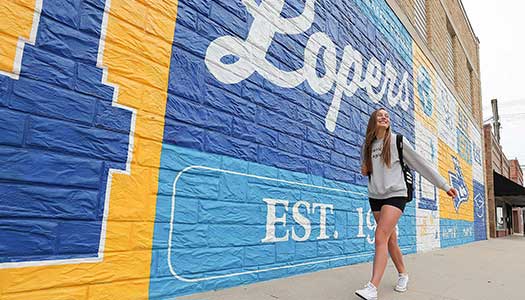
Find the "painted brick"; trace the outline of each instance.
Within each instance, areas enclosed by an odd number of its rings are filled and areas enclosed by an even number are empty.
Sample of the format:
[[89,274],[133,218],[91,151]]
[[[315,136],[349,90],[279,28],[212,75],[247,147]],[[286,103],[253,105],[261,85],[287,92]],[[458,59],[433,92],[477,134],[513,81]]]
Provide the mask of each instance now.
[[219,88],[209,85],[206,88],[206,93],[205,97],[202,97],[205,105],[216,108],[229,113],[237,117],[252,121],[256,120],[255,119],[256,104],[246,100],[233,94],[229,94],[221,101],[217,101],[217,97],[221,97],[222,92],[217,89]]
[[194,42],[201,38],[200,35],[204,35],[205,36],[207,32],[211,30],[215,31],[219,30],[222,34],[224,31],[220,29],[221,28],[216,26],[214,27],[210,25],[205,18],[199,17],[198,21],[197,31],[193,30],[181,25],[177,27],[177,33],[176,31],[177,38],[173,42],[173,50],[172,55],[173,59],[176,59],[175,55],[179,54],[183,56],[183,53],[188,52],[194,55],[198,55],[204,51],[204,45],[199,45]]
[[199,207],[199,222],[210,224],[228,224],[251,225],[266,225],[265,211],[265,207],[262,202],[260,205],[248,204],[242,204],[226,202],[210,201],[201,201]]
[[222,157],[222,161],[221,168],[225,170],[235,170],[242,173],[249,173],[249,169],[250,163],[246,161],[228,157]]
[[[124,110],[120,107],[116,107],[105,101],[97,101],[96,113],[94,123],[97,127],[118,132],[129,135],[131,129],[129,123],[132,117],[132,111]],[[115,134],[117,136],[119,135]]]
[[180,145],[184,147],[190,147],[196,149],[203,150],[204,146],[204,136],[205,130],[197,127],[194,127],[188,124],[167,119],[165,125],[165,131],[164,135],[166,140]]
[[221,180],[219,184],[220,195],[220,199],[222,200],[236,202],[245,202],[247,197],[247,193],[249,178],[243,175],[229,176],[224,173],[221,177]]
[[168,100],[169,98],[168,105],[166,108],[166,114],[169,118],[174,120],[191,124],[195,126],[202,127],[206,123],[207,117],[206,111],[202,109],[202,107],[195,104],[182,98],[169,95]]
[[98,97],[102,99],[112,99],[114,91],[112,87],[102,84],[101,85],[102,75],[102,70],[98,68],[82,63],[76,63],[76,71],[75,78],[76,76],[75,86],[75,90],[82,93],[92,95]]
[[174,255],[178,263],[176,269],[178,274],[187,276],[191,274],[200,273],[217,270],[217,265],[219,265],[221,270],[241,267],[243,262],[243,248],[224,248],[216,249],[211,248],[209,249],[188,249],[175,251]]
[[351,183],[355,183],[355,174],[349,170],[335,167],[327,165],[324,169],[324,174],[326,178],[338,181],[346,182]]
[[[458,150],[480,148],[479,125],[479,62],[477,44],[455,2],[429,0],[429,45],[417,45],[399,15],[406,13],[413,22],[413,0],[401,0],[405,13],[385,0],[315,1],[312,20],[294,21],[291,28],[299,32],[271,34],[272,40],[264,45],[262,35],[252,37],[258,18],[240,1],[179,0],[176,6],[164,1],[44,0],[34,42],[25,43],[19,74],[10,74],[17,62],[0,54],[0,174],[0,228],[0,277],[7,278],[2,295],[31,299],[52,298],[61,290],[89,299],[167,299],[373,260],[375,222],[369,208],[367,190],[368,178],[360,174],[360,154],[369,115],[380,106],[389,109],[394,132],[402,134],[426,158],[436,155],[431,163],[446,179],[455,169],[450,157],[460,158],[464,181],[472,197],[456,210],[439,193],[440,206],[424,205],[421,196],[409,204],[398,224],[399,243],[404,253],[454,246],[486,238],[486,217],[481,208],[485,187],[481,162]],[[314,83],[300,70],[308,63],[315,64],[315,76],[339,72],[344,48],[350,45],[356,51],[354,58],[363,60],[359,86],[353,94],[335,97],[336,81],[328,92],[318,94]],[[29,39],[35,8],[8,2],[0,6],[7,14],[7,26],[0,29],[0,38],[14,58],[17,38]],[[456,77],[446,79],[446,52],[444,46],[447,16],[452,19],[459,38],[455,43]],[[305,62],[306,46],[322,33],[335,44],[335,65],[326,64],[328,49],[324,43],[312,62]],[[308,9],[303,1],[273,1],[270,9],[283,18],[295,18]],[[389,102],[389,86],[397,93],[403,73],[408,77],[407,107]],[[321,221],[319,208],[313,208],[314,203],[333,204],[326,217],[327,240],[319,240]],[[379,87],[365,88],[375,82],[366,74],[372,58],[378,60]],[[334,131],[325,123],[331,104],[341,101]],[[297,213],[306,218],[312,229],[306,241],[293,241],[292,231],[299,236],[306,234]],[[469,62],[474,64],[474,87],[470,92],[464,67]],[[270,75],[288,76],[298,70],[300,80],[277,83]],[[428,104],[419,87],[434,95],[430,117],[422,109]],[[390,63],[399,78],[386,84],[386,62]],[[287,237],[286,241],[264,242],[274,225],[275,237]],[[385,83],[386,92],[375,100],[369,96]],[[294,216],[293,205],[299,201],[308,201],[310,212],[303,205]],[[431,80],[421,84],[420,67],[429,71]],[[447,132],[462,127],[461,143]],[[69,259],[98,260],[105,258],[97,263],[77,264]],[[214,49],[209,45],[228,37],[228,44]],[[475,118],[450,118],[461,109],[461,116],[473,113]],[[11,269],[29,263],[44,266]],[[346,84],[357,70],[353,64]],[[421,194],[431,198],[424,184]]]
[[[94,129],[83,126],[72,126],[65,122],[55,121],[48,119],[35,117],[31,117],[29,121],[28,130],[28,137],[26,144],[32,146],[62,152],[68,152],[76,155],[98,159],[119,162],[125,162],[128,145],[128,136],[123,134],[119,134],[98,129]],[[83,144],[78,142],[83,140]]]
[[[256,115],[256,120],[257,124],[265,124],[272,129],[283,132],[287,133],[296,137],[301,138],[305,136],[305,129],[299,123],[292,121],[274,113],[260,109],[262,110],[257,110]],[[286,127],[286,132],[284,131]],[[270,120],[274,120],[270,122]]]
[[244,266],[258,266],[270,264],[274,263],[276,258],[275,255],[276,250],[275,249],[275,245],[265,245],[261,246],[252,246],[244,248]]
[[[199,169],[192,169],[179,173],[179,176],[176,182],[174,182],[175,194],[177,196],[183,196],[200,198],[205,199],[217,199],[219,192],[219,186],[220,178],[218,173]],[[171,195],[171,190],[170,188],[169,195]]]
[[7,106],[8,100],[8,95],[7,95],[10,89],[11,81],[6,77],[0,77],[0,106]]
[[315,145],[304,141],[303,146],[302,155],[306,157],[314,159],[325,162],[330,162],[330,151],[325,149],[322,147],[315,146]]
[[317,256],[317,242],[313,242],[310,241],[302,243],[297,243],[296,246],[295,259],[297,260],[313,258]]
[[231,135],[231,130],[233,117],[231,115],[223,113],[216,111],[207,111],[207,118],[206,122],[205,127],[212,130],[217,131],[223,134],[227,135]]
[[46,84],[21,78],[20,80],[13,82],[13,97],[10,106],[14,109],[23,111],[34,114],[58,118],[68,120],[78,121],[87,124],[91,124],[94,116],[95,106],[95,100],[82,94],[51,87]]
[[75,72],[76,66],[75,62],[69,59],[65,59],[61,56],[52,54],[52,53],[37,48],[29,47],[24,53],[27,59],[23,75],[29,78],[54,84],[67,89],[72,89],[76,76]]
[[[0,224],[3,233],[0,237],[2,241],[0,248],[0,252],[4,258],[10,257],[13,260],[26,255],[41,256],[53,254],[55,245],[52,242],[57,234],[58,225],[58,221],[38,220],[28,220],[22,227],[15,220],[3,219]],[[13,243],[11,242],[17,243],[16,252],[13,252],[13,248],[9,246]],[[30,236],[24,233],[25,229],[30,232]],[[7,261],[3,259],[2,262]]]
[[212,168],[220,168],[221,164],[221,157],[217,155],[212,155],[211,157],[202,152],[189,151],[188,148],[179,147],[167,144],[163,146],[163,151],[165,154],[165,160],[166,162],[163,169],[167,172],[173,173],[173,171],[180,171],[189,166],[194,165],[205,165]]
[[95,63],[97,58],[98,41],[98,37],[89,35],[42,16],[40,20],[39,29],[40,33],[37,45],[39,48],[56,54],[68,58],[89,63]]
[[295,254],[296,250],[295,248],[295,244],[292,240],[287,242],[281,243],[276,243],[275,246],[275,252],[276,262],[282,262],[293,261]]
[[16,145],[20,146],[23,142],[25,126],[27,121],[27,115],[14,111],[0,109],[0,131],[2,132],[2,136],[0,138],[0,144],[7,145]]
[[301,195],[299,191],[292,189],[281,188],[269,185],[250,183],[249,182],[248,187],[247,202],[263,204],[262,200],[261,195],[265,195],[265,197],[275,199],[299,199]]
[[361,239],[351,238],[353,239],[348,239],[344,240],[344,253],[346,254],[361,253],[364,249],[366,241],[362,239]]
[[[180,196],[175,197],[175,211],[173,217],[174,222],[179,223],[184,223],[195,224],[199,222],[199,198],[195,198]],[[170,221],[170,214],[163,219],[167,222]],[[162,222],[162,219],[158,220]]]
[[314,143],[325,147],[331,149],[334,147],[334,137],[329,134],[316,130],[309,128],[308,127],[307,132],[306,139],[309,141]]
[[[96,191],[90,190],[58,188],[50,188],[46,186],[39,186],[32,184],[6,184],[0,186],[0,192],[4,198],[0,205],[1,209],[0,213],[3,217],[30,218],[49,218],[79,220],[96,220],[96,203],[97,195]],[[47,194],[50,196],[43,196]]]
[[[210,247],[236,247],[249,245],[250,242],[252,242],[254,237],[259,237],[264,238],[264,236],[260,233],[264,233],[264,225],[249,225],[245,226],[239,225],[230,226],[222,225],[209,226],[207,233],[208,237],[208,243]],[[276,233],[280,235],[282,234]]]
[[172,68],[177,69],[188,69],[193,70],[194,74],[188,74],[180,80],[174,81],[170,81],[169,91],[178,91],[177,94],[182,97],[192,100],[196,102],[201,102],[204,96],[205,87],[202,80],[195,80],[203,71],[201,66],[194,61],[198,59],[194,57],[188,57],[178,52],[182,50],[174,49],[172,56]]
[[55,247],[56,247],[55,253],[63,255],[74,254],[80,254],[93,255],[98,249],[98,243],[94,242],[100,240],[100,232],[101,222],[85,221],[78,221],[62,221],[58,223],[57,232],[58,230],[58,242]]
[[208,131],[205,136],[205,150],[209,152],[221,154],[235,157],[248,160],[247,159],[255,157],[255,153],[257,152],[257,148],[255,144],[231,137]]
[[[237,36],[244,37],[247,35],[247,27],[245,22],[247,17],[245,10],[239,8],[238,3],[227,5],[229,4],[221,4],[214,2],[209,5],[210,8],[207,20],[216,22],[220,23],[225,22],[233,25],[228,28],[229,32]],[[226,6],[228,7],[223,7],[223,5]]]
[[[39,152],[0,147],[0,161],[5,170],[0,174],[0,178],[12,180],[21,180],[29,182],[52,184],[58,185],[94,188],[98,188],[98,177],[103,164],[99,161],[82,159],[50,152]],[[49,167],[49,169],[45,168],[35,169],[32,167],[37,164],[44,165]]]
[[100,25],[100,14],[104,9],[104,2],[99,0],[87,0],[81,2],[79,7],[80,11],[78,14],[78,28],[83,32],[99,36],[101,31]]
[[64,24],[69,24],[72,28],[78,27],[78,20],[79,10],[78,3],[75,3],[75,1],[64,1],[60,3],[57,2],[53,2],[47,5],[42,8],[42,15],[48,16],[53,19]]
[[173,226],[172,239],[172,243],[175,245],[181,245],[184,249],[189,248],[189,249],[196,248],[207,248],[209,235],[207,233],[210,229],[208,225],[188,224],[182,224],[178,223]]
[[258,157],[258,161],[263,164],[271,165],[277,167],[295,171],[300,172],[306,172],[306,168],[307,160],[299,156],[289,154],[285,153],[279,152],[271,148],[260,146],[257,151]]
[[259,143],[263,145],[272,147],[277,146],[278,138],[281,134],[271,129],[265,127],[259,126],[253,123],[234,118],[232,122],[232,135],[240,139],[252,142]]
[[344,245],[343,241],[320,241],[318,244],[319,249],[318,250],[318,255],[322,257],[335,257],[344,254]]
[[304,152],[304,147],[306,147],[307,142],[304,142],[300,139],[295,138],[287,134],[283,133],[279,133],[278,136],[277,148],[286,152],[294,154],[301,154],[303,150]]
[[349,143],[339,139],[335,139],[334,142],[334,150],[339,153],[344,154],[351,154],[355,157],[358,153],[361,153],[360,147],[357,147]]

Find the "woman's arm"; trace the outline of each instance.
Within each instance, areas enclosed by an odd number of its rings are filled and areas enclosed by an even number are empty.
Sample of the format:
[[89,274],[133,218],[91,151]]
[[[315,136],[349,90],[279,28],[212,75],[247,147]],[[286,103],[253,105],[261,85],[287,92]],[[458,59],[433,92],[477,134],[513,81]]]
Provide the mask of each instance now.
[[404,160],[408,165],[410,167],[418,172],[425,178],[433,184],[444,191],[449,192],[451,188],[446,179],[441,176],[425,159],[414,150],[408,141],[404,137],[403,142],[403,156]]

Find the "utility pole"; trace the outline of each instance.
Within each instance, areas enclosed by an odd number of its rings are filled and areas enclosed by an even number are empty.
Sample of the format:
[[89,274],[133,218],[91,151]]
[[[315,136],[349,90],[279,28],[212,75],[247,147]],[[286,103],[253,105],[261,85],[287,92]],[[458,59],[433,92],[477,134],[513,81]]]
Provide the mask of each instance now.
[[498,110],[497,99],[492,99],[491,101],[493,116],[494,132],[498,145],[500,142],[500,128],[499,115]]

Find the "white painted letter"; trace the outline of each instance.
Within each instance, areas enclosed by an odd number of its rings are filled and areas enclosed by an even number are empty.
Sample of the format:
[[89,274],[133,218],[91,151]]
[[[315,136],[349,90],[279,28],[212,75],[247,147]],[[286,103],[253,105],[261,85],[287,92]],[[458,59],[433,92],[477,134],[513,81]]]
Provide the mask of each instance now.
[[368,63],[366,72],[365,81],[367,83],[366,88],[368,95],[373,102],[376,103],[380,102],[385,92],[386,88],[386,77],[384,81],[383,79],[383,84],[380,91],[376,93],[373,89],[379,87],[381,81],[382,75],[382,67],[380,62],[373,56]]
[[313,206],[313,211],[315,211],[315,208],[319,207],[320,209],[320,233],[318,237],[316,238],[319,240],[323,239],[327,239],[330,237],[326,235],[326,209],[329,208],[333,214],[333,205],[331,204],[314,203]]
[[[387,95],[389,105],[393,107],[399,103],[402,109],[406,111],[408,110],[409,103],[408,82],[408,73],[404,72],[399,85],[397,94],[394,95],[393,91],[395,82],[397,81],[397,73],[390,61],[387,61],[385,65],[385,81],[390,81],[389,89]],[[401,98],[404,92],[404,96],[401,100]]]
[[[321,32],[317,32],[312,35],[308,41],[305,49],[304,60],[304,66],[305,76],[311,88],[317,93],[321,95],[326,93],[331,90],[334,82],[336,65],[336,50],[335,45],[331,39],[326,34]],[[324,76],[318,78],[316,69],[318,57],[322,47],[326,48],[323,57],[323,61],[325,72]]]
[[276,211],[275,206],[276,204],[283,205],[286,211],[288,211],[288,201],[284,200],[270,199],[266,198],[262,200],[267,203],[267,213],[266,232],[266,236],[261,242],[265,243],[287,241],[289,236],[289,232],[287,229],[285,236],[278,238],[275,235],[275,223],[281,223],[286,227],[286,213],[280,217],[276,217]]
[[[363,64],[362,63],[362,56],[358,51],[353,49],[349,44],[345,48],[339,69],[336,78],[336,86],[333,98],[325,119],[325,127],[332,133],[335,129],[343,95],[349,97],[353,96],[356,91],[362,84],[361,80]],[[352,66],[354,66],[354,72],[351,80],[348,83],[348,77]]]
[[[235,84],[247,78],[256,71],[263,77],[276,85],[287,88],[295,87],[304,81],[303,68],[293,71],[284,71],[275,66],[266,59],[266,55],[276,33],[287,34],[301,34],[310,28],[313,22],[315,13],[315,0],[308,0],[302,14],[293,18],[283,18],[281,14],[286,0],[269,0],[263,1],[259,4],[253,0],[242,0],[248,11],[252,16],[253,20],[246,41],[234,36],[223,36],[212,41],[206,52],[205,63],[210,73],[214,75],[217,80],[229,84]],[[226,57],[230,57],[235,60],[232,64],[222,60]]]
[[303,204],[306,208],[306,211],[308,215],[310,212],[310,205],[308,202],[304,201],[299,201],[294,204],[293,209],[293,217],[296,223],[297,223],[303,227],[305,231],[304,235],[302,237],[298,237],[295,232],[295,230],[293,227],[292,231],[292,239],[296,241],[303,241],[307,240],[310,236],[311,232],[311,223],[309,219],[302,215],[299,211],[299,207]]

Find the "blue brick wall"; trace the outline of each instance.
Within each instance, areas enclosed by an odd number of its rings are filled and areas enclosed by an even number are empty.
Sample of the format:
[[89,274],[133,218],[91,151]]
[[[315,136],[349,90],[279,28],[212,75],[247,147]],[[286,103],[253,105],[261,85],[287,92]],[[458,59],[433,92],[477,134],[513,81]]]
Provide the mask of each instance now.
[[0,173],[0,263],[22,263],[60,261],[71,259],[87,259],[99,257],[107,180],[110,168],[121,170],[126,168],[131,120],[131,111],[112,106],[113,88],[102,83],[102,70],[96,67],[103,11],[103,6],[86,1],[50,1],[44,0],[35,45],[25,44],[21,66],[21,72],[18,80],[0,74],[0,165],[3,169]]
[[[366,220],[369,208],[366,201],[338,194],[337,190],[366,191],[367,179],[360,175],[360,149],[370,112],[381,106],[388,107],[395,129],[414,142],[414,129],[411,49],[412,43],[406,30],[382,1],[378,10],[386,15],[376,15],[379,11],[365,11],[367,5],[359,1],[324,1],[315,3],[315,16],[311,27],[301,34],[275,34],[264,58],[278,69],[292,72],[304,66],[304,52],[310,36],[317,32],[325,32],[335,45],[338,69],[345,46],[350,46],[361,54],[364,68],[360,80],[364,80],[368,61],[375,57],[383,67],[389,60],[399,76],[393,83],[394,94],[400,90],[401,75],[407,72],[408,86],[403,95],[409,100],[406,109],[388,104],[386,93],[378,104],[372,103],[365,88],[360,88],[350,97],[343,96],[335,131],[326,130],[325,118],[335,92],[334,88],[324,95],[317,94],[306,80],[293,89],[276,85],[257,72],[237,84],[226,84],[216,78],[205,64],[208,47],[216,39],[227,34],[245,40],[255,20],[240,1],[179,1],[178,14],[172,55],[157,211],[154,241],[150,296],[156,298],[207,290],[214,287],[224,287],[353,263],[371,258],[373,250],[373,227],[368,228]],[[331,203],[335,208],[326,215],[326,231],[331,240],[315,240],[321,233],[319,207],[309,218],[312,225],[309,241],[292,243],[292,230],[299,236],[306,234],[303,227],[295,223],[292,206],[301,200],[311,203]],[[288,200],[289,207],[276,206],[276,215],[286,216],[287,226],[275,226],[276,236],[289,235],[289,241],[267,244],[260,242],[265,237],[267,208],[263,198]],[[406,253],[415,251],[415,208],[413,204],[407,206],[406,215],[400,222],[401,234],[400,242]],[[291,188],[289,184],[271,185],[260,177],[282,179],[284,175],[291,182],[333,189],[322,195],[303,186]],[[281,17],[298,17],[306,8],[304,1],[285,1]],[[327,70],[322,60],[317,58],[318,76],[334,70]],[[215,254],[217,262],[216,266],[202,264]],[[312,262],[308,267],[284,267],[284,265]],[[203,166],[215,170],[194,169],[183,171],[190,166]],[[223,62],[235,63],[235,57],[224,57]],[[392,29],[402,33],[398,37],[387,34]],[[245,175],[225,173],[216,170],[234,171]],[[165,245],[171,235],[173,244]],[[390,24],[382,24],[386,16]],[[169,276],[174,284],[168,287]],[[397,47],[401,40],[405,48]],[[356,72],[354,66],[349,76]],[[302,213],[308,215],[302,206]]]
[[473,182],[474,196],[473,194],[474,216],[474,224],[475,240],[483,240],[487,239],[487,221],[486,210],[485,189],[484,185],[475,180]]
[[[270,2],[255,0],[256,7],[248,7],[239,0],[179,0],[170,61],[167,90],[154,90],[166,94],[166,107],[148,106],[148,116],[164,122],[163,139],[141,128],[135,150],[146,157],[151,143],[163,149],[158,166],[153,154],[145,167],[138,158],[137,171],[159,179],[156,201],[145,202],[143,208],[129,207],[129,212],[121,212],[113,233],[112,255],[131,257],[142,264],[109,285],[119,285],[131,278],[145,284],[150,299],[164,299],[364,262],[373,259],[375,222],[367,200],[367,178],[360,174],[360,151],[370,113],[382,106],[389,110],[394,132],[402,134],[414,145],[417,119],[415,113],[413,42],[408,32],[384,0],[344,0],[272,1],[279,18],[294,20],[288,28],[284,20],[281,27],[294,33],[274,32],[268,45],[263,45],[268,20],[262,25],[253,12]],[[110,174],[128,172],[134,121],[133,110],[114,105],[115,87],[102,82],[106,75],[99,65],[104,10],[109,2],[102,0],[44,0],[34,45],[26,42],[19,76],[0,76],[0,268],[101,261]],[[441,219],[439,232],[442,248],[486,238],[483,183],[474,181],[474,222]],[[50,283],[42,290],[81,285],[87,290],[109,281],[106,266],[119,268],[106,260],[100,265],[85,264],[71,282]],[[415,253],[418,241],[416,210],[431,207],[409,202],[398,225],[399,243],[403,253]],[[460,156],[472,162],[467,118],[463,114],[456,134]],[[123,1],[120,9],[144,13],[143,1]],[[140,208],[155,209],[155,221],[141,219]],[[127,252],[131,247],[122,243],[138,236],[141,251]],[[311,62],[304,61],[317,42],[323,44]],[[71,269],[52,267],[58,278],[67,277]],[[134,86],[138,78],[129,73],[122,78]],[[213,55],[222,51],[232,52],[215,61]],[[279,79],[297,73],[299,81]],[[117,23],[131,21],[113,13]],[[231,47],[238,42],[248,49],[243,57],[241,47]],[[222,38],[229,38],[229,44],[217,46]],[[140,221],[128,222],[129,213]],[[318,83],[329,79],[328,87]],[[149,271],[141,267],[151,262]],[[138,187],[150,192],[151,186]],[[262,51],[264,55],[250,65]]]
[[475,223],[461,220],[453,220],[441,218],[440,223],[441,247],[443,248],[455,246],[475,241]]

